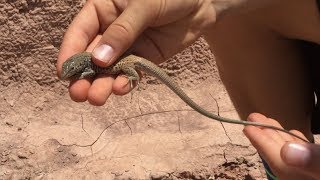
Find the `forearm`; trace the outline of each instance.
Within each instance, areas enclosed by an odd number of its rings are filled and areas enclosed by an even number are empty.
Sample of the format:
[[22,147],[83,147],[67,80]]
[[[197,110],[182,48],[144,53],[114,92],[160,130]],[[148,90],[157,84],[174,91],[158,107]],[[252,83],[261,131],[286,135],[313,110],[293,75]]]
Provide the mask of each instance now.
[[223,12],[226,10],[230,9],[231,8],[236,7],[245,3],[248,0],[212,0],[212,4],[213,4],[217,14],[217,17]]
[[274,2],[273,0],[211,0],[212,4],[213,4],[216,11],[217,17],[227,10],[234,8],[239,8],[244,11],[246,11],[260,8],[265,6],[269,3]]
[[[217,12],[217,22],[223,20],[222,14],[229,14],[229,19],[234,19],[235,23],[240,19],[246,19],[256,25],[262,26],[277,34],[281,37],[293,39],[299,39],[313,42],[320,43],[320,30],[319,10],[315,0],[307,0],[303,1],[297,0],[285,0],[281,1],[275,0],[211,0]],[[206,30],[207,41],[210,41],[210,36],[212,35],[215,24],[214,24]],[[243,18],[239,17],[243,15]]]

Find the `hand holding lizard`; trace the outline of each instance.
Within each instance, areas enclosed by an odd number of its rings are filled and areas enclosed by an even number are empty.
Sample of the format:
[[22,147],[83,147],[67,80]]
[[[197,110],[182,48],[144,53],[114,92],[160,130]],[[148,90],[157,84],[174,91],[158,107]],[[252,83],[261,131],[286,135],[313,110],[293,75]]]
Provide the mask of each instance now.
[[[154,61],[156,63],[161,62],[189,45],[199,37],[204,29],[214,23],[215,19],[215,9],[212,4],[211,0],[176,0],[172,1],[164,0],[155,0],[151,1],[137,0],[92,0],[87,2],[71,24],[66,33],[59,54],[57,66],[59,76],[63,62],[71,56],[77,53],[85,51],[93,51],[94,61],[97,65],[105,67],[111,64],[122,54],[130,48],[129,51]],[[103,105],[111,93],[118,94],[125,94],[131,90],[129,86],[125,86],[128,80],[120,76],[115,81],[114,78],[109,76],[101,75],[95,79],[91,79],[72,81],[69,88],[70,96],[74,101],[81,102],[88,100],[92,105]]]

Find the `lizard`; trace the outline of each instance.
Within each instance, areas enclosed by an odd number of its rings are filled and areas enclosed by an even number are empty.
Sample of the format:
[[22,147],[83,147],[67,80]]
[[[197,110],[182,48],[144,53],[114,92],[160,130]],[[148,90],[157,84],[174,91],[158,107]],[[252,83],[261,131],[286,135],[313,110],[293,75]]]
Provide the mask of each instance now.
[[93,77],[99,74],[105,74],[116,75],[122,73],[127,76],[128,80],[132,89],[134,80],[138,82],[140,78],[137,70],[142,71],[157,78],[173,91],[177,95],[188,105],[196,111],[201,114],[207,117],[221,122],[244,125],[249,125],[267,128],[283,132],[289,134],[306,142],[309,142],[301,137],[285,129],[270,125],[257,122],[253,122],[241,120],[237,120],[223,117],[212,113],[203,108],[192,100],[165,72],[165,71],[150,61],[141,57],[131,54],[126,54],[120,57],[116,63],[110,66],[105,68],[95,65],[92,61],[92,57],[91,53],[87,52],[83,52],[74,55],[69,58],[62,64],[61,80],[72,79],[81,79],[89,77]]

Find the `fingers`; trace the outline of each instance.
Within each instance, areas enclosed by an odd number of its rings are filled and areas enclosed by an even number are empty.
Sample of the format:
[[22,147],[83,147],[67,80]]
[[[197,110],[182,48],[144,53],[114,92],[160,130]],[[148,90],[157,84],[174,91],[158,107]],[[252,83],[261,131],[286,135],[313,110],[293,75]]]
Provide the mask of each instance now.
[[106,101],[112,93],[116,94],[117,95],[124,95],[128,93],[132,90],[130,86],[130,83],[128,83],[128,78],[124,76],[118,76],[115,80],[112,76],[99,75],[96,80],[93,81],[91,86],[88,90],[88,95],[87,99],[89,103],[96,106],[100,106],[104,105]]
[[[244,133],[248,138],[252,144],[259,152],[262,157],[268,162],[271,167],[276,167],[276,165],[280,163],[278,158],[274,158],[272,157],[277,157],[279,156],[280,148],[281,147],[276,140],[262,129],[257,127],[251,126],[247,126],[243,129]],[[257,121],[258,118],[259,123],[260,122],[267,121],[267,117],[257,113],[253,113],[255,114],[251,114],[248,118],[248,120],[253,120]]]
[[94,80],[91,86],[88,91],[88,95],[87,99],[89,103],[96,106],[100,106],[104,105],[108,97],[111,95],[112,91],[112,87],[111,85],[113,84],[114,78],[109,76],[98,76],[97,79]]
[[[77,53],[85,51],[90,44],[95,40],[97,33],[99,29],[99,24],[96,12],[92,3],[86,3],[86,4],[70,25],[67,31],[64,36],[62,44],[59,52],[57,64],[57,71],[59,78],[60,76],[63,62],[73,55]],[[87,100],[88,91],[91,85],[91,80],[81,80],[70,83],[69,91],[71,99],[77,102],[83,102]]]
[[[109,25],[111,21],[113,23],[105,29],[103,26],[102,29],[104,32],[101,38],[93,51],[93,60],[97,65],[102,66],[107,66],[111,64],[122,54],[126,51],[133,42],[145,28],[147,23],[147,19],[151,16],[146,15],[144,10],[140,9],[142,7],[141,4],[136,3],[136,4],[133,3],[126,8],[127,4],[119,4],[118,2],[117,6],[121,10],[125,9],[118,18],[118,14],[113,18],[110,19],[110,12],[106,11],[99,10],[100,14],[100,19],[103,23],[101,24],[107,24]],[[104,77],[95,80],[89,90],[88,95],[88,100],[91,104],[96,105],[103,105],[112,92],[118,95],[123,95],[128,93],[131,89],[130,85],[127,78],[120,76],[113,81]],[[102,6],[97,6],[98,8]],[[116,20],[113,22],[114,18]],[[123,2],[125,1],[118,1]]]
[[88,91],[91,85],[91,81],[90,80],[82,79],[83,80],[73,81],[71,82],[69,88],[69,94],[72,100],[76,102],[83,102],[87,100],[87,97]]
[[60,75],[62,65],[65,60],[75,54],[79,52],[82,52],[86,50],[89,44],[93,41],[96,36],[98,31],[99,31],[99,24],[96,12],[92,3],[86,3],[86,4],[73,21],[70,25],[64,36],[63,41],[61,45],[58,57],[57,65],[58,75]]
[[[93,49],[100,40],[102,36],[98,34],[100,31],[104,31],[105,27],[111,24],[117,16],[117,10],[111,2],[112,1],[100,1],[98,6],[96,1],[88,1],[70,25],[67,31],[64,36],[63,42],[60,49],[58,59],[57,65],[57,69],[58,75],[60,75],[63,62],[68,58],[73,55],[80,52],[87,51],[92,51]],[[97,77],[97,79],[92,82],[92,80],[82,80],[74,81],[70,83],[69,91],[71,99],[77,102],[83,102],[87,100],[94,105],[103,105],[108,97],[110,96],[112,89],[112,85],[113,81],[111,77],[108,78],[104,77]],[[104,16],[101,16],[101,12],[105,12]]]
[[[200,31],[209,24],[213,24],[215,15],[214,7],[211,5],[211,1],[178,0],[172,1],[155,0],[151,1],[140,0],[128,1],[128,4],[120,3],[124,1],[114,0],[115,5],[119,8],[119,17],[114,20],[106,29],[101,40],[95,48],[93,52],[94,61],[97,65],[105,67],[111,64],[122,54],[128,49],[147,27],[162,27],[160,32],[168,34],[173,33],[179,33],[180,38],[175,38],[181,41],[182,45],[187,43],[183,42],[183,38],[189,39],[188,44],[200,35]],[[152,39],[162,37],[159,40],[155,40],[157,45],[156,49],[163,47],[158,44],[165,44],[162,38],[167,36],[163,36],[151,35]],[[190,31],[187,35],[185,31],[180,33],[178,32],[190,28]],[[175,24],[180,20],[181,24]],[[167,26],[171,24],[174,26]]]
[[[297,135],[302,138],[303,138],[307,141],[309,141],[305,136],[304,134],[297,130],[291,130],[289,131]],[[295,142],[298,142],[305,143],[305,141],[303,141],[300,139],[296,137],[293,137]]]
[[[100,20],[104,22],[103,24],[107,24],[112,22],[106,29],[102,27],[104,32],[101,38],[93,51],[93,60],[97,65],[102,66],[107,66],[111,64],[121,55],[126,51],[137,38],[146,27],[152,16],[145,14],[148,12],[155,12],[153,11],[145,11],[146,8],[142,6],[143,3],[135,1],[129,1],[134,2],[128,5],[122,3],[125,1],[115,1],[116,5],[120,11],[124,10],[118,17],[114,17],[114,19],[107,19],[105,18],[110,17],[110,13],[106,11],[101,11]],[[123,95],[128,93],[131,89],[128,79],[122,76],[118,76],[112,84],[112,89],[105,83],[111,83],[104,80],[95,80],[90,89],[88,93],[88,100],[91,104],[96,105],[103,105],[106,101],[106,100],[112,92],[117,95]],[[108,91],[103,92],[103,88]],[[100,6],[96,7],[99,8]]]
[[[289,177],[291,176],[301,180],[300,176],[304,178],[306,173],[296,171],[292,172],[292,168],[288,167],[285,162],[287,160],[289,165],[291,163],[299,164],[303,164],[314,172],[320,172],[316,167],[319,167],[320,164],[314,165],[310,162],[310,166],[305,165],[304,161],[300,158],[309,160],[309,157],[311,153],[306,153],[307,151],[299,146],[295,145],[292,147],[285,145],[288,141],[292,142],[301,143],[307,145],[301,140],[293,137],[288,134],[274,130],[266,128],[261,128],[252,126],[248,126],[244,128],[244,133],[248,138],[252,144],[257,150],[262,157],[266,160],[275,174],[281,177]],[[279,123],[276,121],[267,117],[257,113],[252,113],[248,118],[249,121],[253,121],[272,125],[277,127],[281,127]],[[304,137],[303,134],[297,131],[290,131],[302,137]],[[315,158],[319,158],[320,148],[314,156]],[[297,149],[290,152],[290,148]],[[309,155],[301,155],[304,153]]]
[[[280,144],[282,145],[284,141],[291,141],[295,140],[295,138],[289,134],[284,132],[278,131],[272,130],[274,129],[267,128],[263,128],[266,133],[276,141]],[[249,115],[248,120],[251,121],[259,122],[264,124],[268,124],[279,128],[283,128],[279,123],[279,122],[273,119],[269,118],[266,117],[258,113],[253,113]],[[304,137],[303,135],[302,137]]]
[[[76,53],[93,49],[93,62],[100,66],[107,66],[111,64],[128,49],[147,27],[152,26],[154,27],[174,23],[179,19],[186,22],[186,27],[190,27],[192,32],[202,32],[196,28],[191,27],[204,26],[202,22],[207,18],[211,19],[212,12],[214,12],[214,8],[210,6],[211,2],[212,1],[203,1],[185,0],[169,1],[157,0],[153,1],[139,0],[130,1],[116,0],[97,0],[95,1],[88,1],[84,7],[73,21],[65,35],[59,55],[57,64],[58,74],[61,74],[61,66],[65,60]],[[112,82],[104,77],[101,77],[94,81],[88,80],[82,80],[71,83],[69,90],[73,100],[78,101],[83,101],[87,100],[94,105],[100,105],[104,103],[106,98],[110,95],[110,86],[103,84]],[[113,92],[116,94],[126,94],[130,89],[127,85],[127,80],[123,81],[119,78],[113,82]],[[169,47],[161,44],[154,43],[152,38],[145,34],[145,36],[150,45],[153,41],[153,53],[149,52],[149,56],[156,55],[156,57],[164,57],[159,47]],[[166,32],[162,33],[160,32],[154,36],[167,36]],[[186,39],[194,39],[193,36],[197,36],[198,33],[191,33],[190,37]],[[171,30],[182,28],[178,25],[177,27],[173,26]],[[190,17],[193,25],[189,25],[190,21],[186,16]],[[102,87],[107,88],[105,92],[101,91]],[[183,39],[175,38],[183,43]],[[212,11],[207,10],[211,7]]]
[[[103,66],[107,66],[111,64],[122,54],[127,50],[134,41],[145,29],[147,27],[150,20],[153,19],[152,13],[155,12],[144,7],[153,2],[151,1],[143,1],[146,3],[142,3],[137,1],[130,1],[128,5],[125,9],[115,21],[107,28],[102,37],[100,41],[95,48],[93,52],[94,62],[98,65]],[[154,6],[150,6],[149,8],[156,7]]]
[[[262,115],[258,114],[253,114],[253,115],[248,117],[249,122],[250,121],[253,121],[262,123],[272,125],[276,127],[281,127],[278,122],[277,122]],[[280,145],[281,144],[283,144],[283,139],[277,132],[272,129],[267,128],[263,128],[264,133],[267,135]]]
[[304,143],[286,143],[281,150],[281,157],[286,164],[290,166],[296,167],[296,169],[302,172],[311,176],[316,179],[320,179],[320,145],[313,144],[309,143],[308,144]]
[[[113,90],[114,94],[119,95],[124,95],[131,91],[131,88],[135,88],[134,87],[130,87],[130,83],[127,77],[125,76],[121,76],[121,75],[117,77],[113,85]],[[134,80],[134,85],[135,87],[136,82]]]
[[[76,102],[83,102],[87,100],[88,92],[91,86],[91,84],[93,80],[91,79],[85,79],[80,80],[77,80],[70,83],[69,89],[69,93],[72,100]],[[94,44],[101,37],[97,36],[88,47],[87,50],[89,51],[93,49],[92,44]]]

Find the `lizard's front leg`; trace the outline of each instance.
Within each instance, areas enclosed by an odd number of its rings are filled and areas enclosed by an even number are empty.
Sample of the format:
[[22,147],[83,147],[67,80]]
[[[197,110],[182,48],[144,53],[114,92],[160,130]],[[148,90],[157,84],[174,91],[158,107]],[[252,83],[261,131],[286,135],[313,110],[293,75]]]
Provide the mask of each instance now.
[[81,74],[79,78],[80,79],[82,79],[88,77],[93,77],[97,74],[96,73],[92,68],[86,68]]

